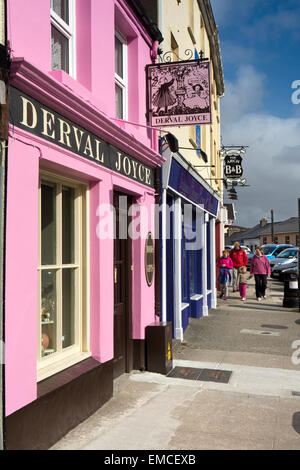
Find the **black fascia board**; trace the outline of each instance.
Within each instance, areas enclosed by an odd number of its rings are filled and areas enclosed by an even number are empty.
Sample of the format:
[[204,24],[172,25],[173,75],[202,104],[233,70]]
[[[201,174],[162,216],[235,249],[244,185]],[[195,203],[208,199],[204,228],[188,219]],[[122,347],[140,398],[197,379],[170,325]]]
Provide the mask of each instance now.
[[153,41],[158,41],[160,44],[164,39],[161,32],[158,27],[149,17],[146,12],[146,11],[143,6],[140,2],[139,0],[125,0],[126,2],[133,11],[137,16],[138,17],[145,28]]

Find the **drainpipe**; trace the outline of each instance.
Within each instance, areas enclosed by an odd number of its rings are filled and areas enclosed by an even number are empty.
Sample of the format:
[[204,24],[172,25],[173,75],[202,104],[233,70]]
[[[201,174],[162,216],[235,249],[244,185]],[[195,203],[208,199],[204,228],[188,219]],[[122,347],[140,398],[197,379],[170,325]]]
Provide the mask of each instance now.
[[[4,349],[5,333],[4,329],[5,325],[5,243],[6,221],[6,190],[7,168],[7,156],[8,112],[7,110],[7,121],[2,123],[0,145],[0,450],[5,449],[5,366]],[[0,57],[1,81],[5,83],[6,88],[9,86],[7,74],[10,66],[10,59],[8,54],[7,41],[7,0],[0,0],[0,8],[1,12],[0,19]],[[5,105],[8,106],[8,103],[2,98],[0,105],[5,114]],[[7,128],[4,133],[5,125]]]
[[164,2],[166,0],[157,0],[158,14],[158,27],[162,35],[163,37],[164,35],[164,12],[163,14]]
[[154,64],[156,60],[158,55],[159,42],[158,41],[154,41],[152,45],[151,54],[151,58],[153,62]]

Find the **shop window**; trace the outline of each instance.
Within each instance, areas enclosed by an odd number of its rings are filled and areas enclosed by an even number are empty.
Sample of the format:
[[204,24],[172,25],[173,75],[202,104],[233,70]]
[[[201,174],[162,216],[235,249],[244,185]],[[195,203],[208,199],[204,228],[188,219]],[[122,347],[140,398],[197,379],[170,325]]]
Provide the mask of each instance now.
[[115,86],[116,116],[120,119],[127,119],[127,58],[127,45],[126,40],[117,30],[115,33]]
[[267,237],[263,237],[263,244],[267,244]]
[[40,178],[39,199],[40,240],[38,278],[39,282],[38,351],[38,376],[40,380],[58,371],[55,367],[55,363],[61,371],[64,367],[64,359],[70,361],[76,357],[75,363],[82,359],[81,355],[87,347],[87,340],[84,335],[87,330],[86,326],[87,316],[83,305],[86,293],[86,274],[83,270],[86,265],[85,247],[86,216],[85,187],[74,182],[54,178],[44,173]]
[[63,70],[74,78],[75,78],[76,61],[75,60],[75,0],[51,0],[51,6],[50,10],[51,20],[51,46],[52,66],[52,70]]
[[278,244],[278,237],[276,236],[274,236],[274,243],[277,244]]
[[290,236],[285,236],[285,242],[286,244],[290,244]]
[[188,266],[187,253],[188,253],[185,248],[185,240],[183,237],[182,242],[182,302],[189,302],[190,298],[189,292],[188,275]]

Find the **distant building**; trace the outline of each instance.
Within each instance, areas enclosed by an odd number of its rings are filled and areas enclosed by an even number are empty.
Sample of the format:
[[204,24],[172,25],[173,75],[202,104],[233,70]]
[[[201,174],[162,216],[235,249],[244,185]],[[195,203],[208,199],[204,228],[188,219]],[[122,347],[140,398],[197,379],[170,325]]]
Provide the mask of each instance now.
[[249,228],[238,226],[232,226],[227,228],[227,238],[234,238],[235,235],[233,234],[237,234],[241,232],[245,232],[245,231],[249,230]]
[[274,238],[272,242],[272,235],[271,224],[268,224],[264,227],[259,236],[260,240],[260,244],[268,244],[272,243],[279,244],[289,244],[299,246],[299,219],[296,217],[292,217],[284,221],[275,223],[274,224]]
[[261,219],[259,223],[250,229],[233,233],[225,239],[227,245],[233,244],[237,240],[241,245],[248,246],[253,252],[256,246],[260,245],[273,243],[278,244],[289,244],[299,246],[298,218],[292,217],[284,221],[274,223],[274,238],[272,242],[272,224],[268,222],[266,218]]

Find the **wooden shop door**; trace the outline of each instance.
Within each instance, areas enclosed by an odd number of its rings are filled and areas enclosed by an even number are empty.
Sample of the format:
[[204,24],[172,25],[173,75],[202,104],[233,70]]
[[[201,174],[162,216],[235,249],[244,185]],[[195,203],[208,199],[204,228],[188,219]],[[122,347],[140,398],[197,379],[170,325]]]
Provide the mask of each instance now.
[[114,361],[114,379],[122,374],[131,370],[132,356],[131,323],[131,239],[128,238],[128,226],[129,220],[128,213],[128,209],[131,203],[130,198],[123,194],[114,191],[115,224],[114,255]]

